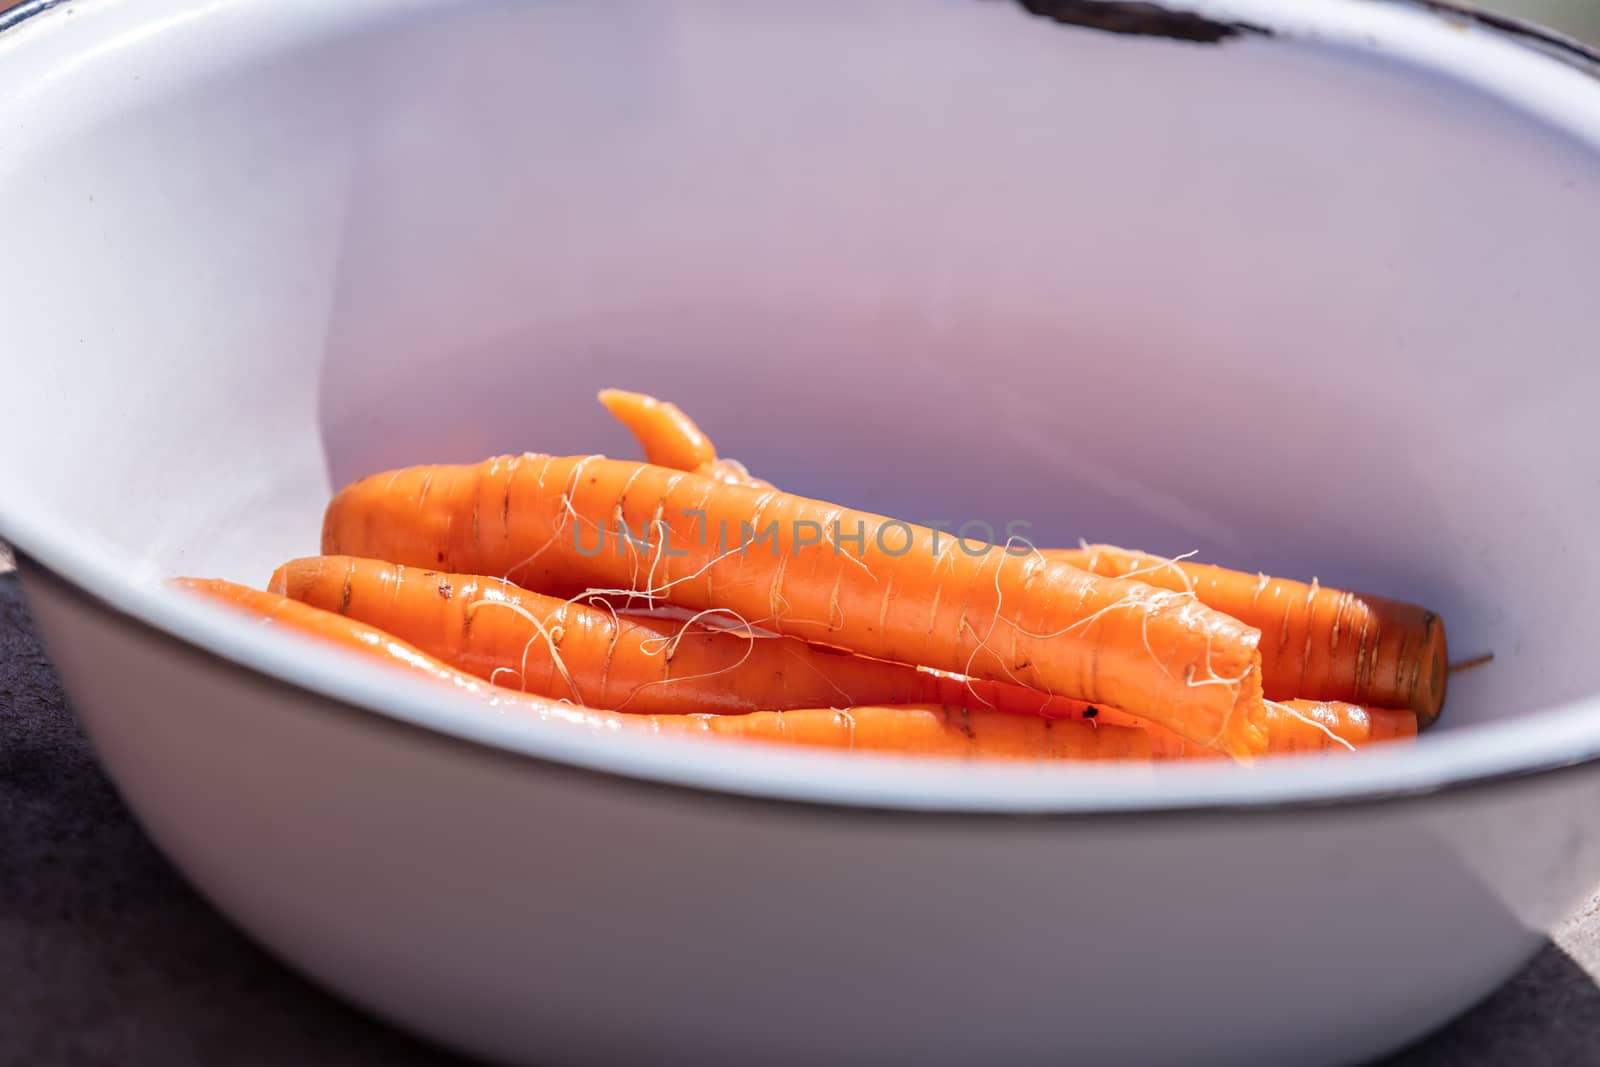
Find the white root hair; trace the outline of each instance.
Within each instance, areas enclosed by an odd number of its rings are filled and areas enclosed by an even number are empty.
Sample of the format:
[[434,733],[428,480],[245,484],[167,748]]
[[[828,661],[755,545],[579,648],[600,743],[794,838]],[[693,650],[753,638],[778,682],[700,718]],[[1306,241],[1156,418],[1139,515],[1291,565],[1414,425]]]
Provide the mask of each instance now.
[[544,622],[520,604],[499,600],[479,599],[474,601],[465,609],[468,620],[484,607],[498,607],[509,611],[530,624],[537,633],[524,644],[519,670],[525,690],[529,656],[533,648],[542,637],[548,649],[553,665],[572,695],[572,700],[579,705],[585,703],[575,680],[568,669],[559,650],[559,643],[564,635],[564,630],[559,624],[548,628]]

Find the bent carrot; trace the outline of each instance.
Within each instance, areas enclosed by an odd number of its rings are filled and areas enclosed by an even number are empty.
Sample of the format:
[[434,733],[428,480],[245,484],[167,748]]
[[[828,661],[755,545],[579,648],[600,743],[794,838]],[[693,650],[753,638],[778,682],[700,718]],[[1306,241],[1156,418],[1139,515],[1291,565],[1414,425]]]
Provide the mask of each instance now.
[[693,421],[674,405],[645,394],[615,389],[604,389],[598,395],[598,399],[616,419],[636,437],[643,448],[647,463],[687,471],[697,471],[715,462],[717,455],[712,443]]
[[478,697],[493,706],[606,733],[624,731],[659,734],[698,735],[801,746],[951,757],[1050,760],[1147,760],[1150,755],[1148,736],[1142,730],[929,706],[818,708],[758,712],[741,715],[634,715],[559,703],[490,685],[449,666],[409,644],[356,621],[282,596],[219,580],[173,579],[174,585],[239,608],[257,617],[372,656],[409,674]]
[[871,656],[1037,689],[1052,694],[1131,708],[1188,738],[1245,760],[1263,750],[1258,631],[1193,601],[1140,582],[1099,577],[1065,563],[991,547],[976,556],[946,533],[771,490],[722,484],[704,476],[596,457],[526,456],[492,458],[478,465],[417,467],[368,477],[339,491],[324,514],[323,550],[464,572],[497,574],[534,589],[576,580],[596,588],[633,591],[695,609],[721,609],[773,631]]
[[1178,561],[1104,545],[1069,550],[1045,550],[1044,555],[1110,577],[1134,577],[1157,587],[1193,594],[1201,602],[1263,632],[1261,647],[1264,691],[1268,700],[1304,699],[1412,709],[1423,727],[1435,721],[1445,696],[1448,662],[1444,626],[1436,614],[1411,604],[1182,560]]
[[742,464],[735,460],[719,457],[713,444],[693,420],[675,405],[644,394],[606,388],[599,393],[599,400],[616,419],[635,436],[645,452],[646,461],[652,464],[702,474],[727,483],[767,487],[771,484],[752,476]]
[[599,708],[678,714],[702,712],[728,714],[825,706],[931,704],[1071,718],[1084,706],[1016,687],[936,675],[913,667],[814,647],[793,637],[749,635],[746,631],[709,629],[680,621],[634,616],[534,593],[499,579],[429,570],[356,557],[330,556],[292,560],[273,573],[268,590],[384,630],[454,667],[485,680]]

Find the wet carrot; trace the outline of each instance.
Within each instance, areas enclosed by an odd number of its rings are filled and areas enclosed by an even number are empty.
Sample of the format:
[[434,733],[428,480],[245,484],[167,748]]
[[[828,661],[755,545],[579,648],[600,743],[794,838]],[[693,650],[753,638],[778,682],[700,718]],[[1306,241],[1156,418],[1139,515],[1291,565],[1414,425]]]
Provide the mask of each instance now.
[[[1262,722],[1267,735],[1267,755],[1351,751],[1375,744],[1416,739],[1418,718],[1411,710],[1372,708],[1341,702],[1294,700],[1267,703]],[[1162,727],[1112,708],[1098,709],[1096,717],[1104,725],[1143,727],[1150,731],[1153,756],[1161,760],[1223,759],[1221,752],[1194,744]]]
[[[274,573],[268,590],[378,628],[467,673],[498,684],[594,707],[660,714],[741,713],[835,705],[928,705],[1149,728],[1157,757],[1202,758],[1222,756],[1125,712],[997,683],[965,679],[818,648],[787,637],[749,637],[738,631],[709,630],[679,621],[623,615],[530,592],[499,579],[426,570],[356,557],[313,557],[289,562]],[[1313,701],[1292,701],[1265,708],[1266,753],[1344,748],[1335,737],[1353,747],[1417,732],[1413,713]]]
[[[777,711],[731,716],[676,716],[695,724],[681,730],[787,744],[921,755],[1019,760],[1097,760],[1148,761],[1151,757],[1149,733],[1138,728],[1096,725],[1088,722],[1036,718],[934,705],[911,705]],[[653,721],[671,729],[674,717],[656,716]]]
[[[1443,623],[1436,614],[1411,604],[1186,561],[1174,561],[1100,544],[1079,550],[1044,550],[1046,554],[1107,577],[1134,577],[1170,591],[1192,591],[1201,602],[1260,630],[1264,695],[1275,702],[1302,699],[1411,708],[1424,727],[1436,720],[1445,696],[1448,657]],[[657,407],[642,406],[632,420],[623,419],[645,447],[651,462],[686,470],[697,469],[669,461],[685,455],[690,441],[703,468],[706,455],[715,456],[714,444],[687,415],[675,406],[652,401]],[[747,476],[744,484],[767,484]]]
[[941,676],[913,667],[812,646],[792,637],[754,635],[743,629],[710,629],[684,621],[629,615],[531,592],[500,579],[430,570],[357,557],[329,556],[294,560],[276,570],[269,590],[384,630],[452,666],[484,680],[594,707],[671,714],[704,712],[727,714],[826,706],[931,704],[1071,718],[1083,705],[1012,686]]
[[533,589],[577,581],[596,588],[632,591],[698,610],[719,608],[765,629],[869,656],[1034,688],[1055,695],[1132,708],[1192,740],[1246,759],[1264,749],[1257,631],[1191,600],[1140,582],[1099,577],[1065,563],[993,547],[974,555],[945,533],[772,490],[718,483],[708,477],[601,457],[553,457],[528,454],[464,466],[417,467],[368,477],[340,491],[324,514],[323,551],[464,572],[496,574]]
[[931,706],[816,708],[757,712],[740,715],[638,715],[565,704],[491,685],[449,666],[408,643],[359,622],[279,595],[218,580],[174,579],[173,585],[219,600],[259,618],[374,657],[415,677],[471,695],[494,707],[604,733],[622,732],[715,737],[799,746],[965,758],[1048,760],[1148,760],[1150,753],[1148,736],[1143,730]]
[[1304,699],[1412,709],[1423,727],[1434,722],[1444,701],[1448,663],[1444,626],[1437,615],[1413,604],[1187,561],[1176,561],[1106,545],[1094,545],[1078,550],[1045,550],[1044,555],[1110,577],[1132,577],[1168,590],[1189,591],[1201,602],[1260,630],[1264,691],[1268,700]]
[[1340,741],[1355,747],[1386,742],[1412,740],[1418,733],[1418,717],[1411,710],[1370,707],[1338,701],[1297,699],[1280,702],[1268,702],[1266,715],[1269,733],[1274,741],[1273,752],[1322,751],[1342,748]]

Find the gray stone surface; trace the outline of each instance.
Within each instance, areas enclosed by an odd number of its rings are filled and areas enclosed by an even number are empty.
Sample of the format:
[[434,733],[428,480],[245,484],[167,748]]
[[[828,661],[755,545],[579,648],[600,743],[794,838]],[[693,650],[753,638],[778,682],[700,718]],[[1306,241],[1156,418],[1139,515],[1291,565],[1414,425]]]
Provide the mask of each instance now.
[[[207,1067],[293,1063],[308,1067],[352,1063],[439,1065],[461,1062],[385,1028],[315,989],[246,940],[190,888],[150,844],[98,768],[35,635],[13,573],[0,575],[0,1066],[142,1064]],[[1391,1067],[1472,1067],[1503,1064],[1580,1065],[1600,1063],[1600,903],[1598,896],[1568,922],[1528,969],[1457,1023],[1391,1061]]]
[[317,991],[246,940],[189,887],[149,842],[104,776],[59,689],[54,673],[38,643],[13,573],[0,575],[0,1065],[23,1067],[126,1064],[213,1065],[386,1063],[400,1065],[457,1063],[374,1022]]

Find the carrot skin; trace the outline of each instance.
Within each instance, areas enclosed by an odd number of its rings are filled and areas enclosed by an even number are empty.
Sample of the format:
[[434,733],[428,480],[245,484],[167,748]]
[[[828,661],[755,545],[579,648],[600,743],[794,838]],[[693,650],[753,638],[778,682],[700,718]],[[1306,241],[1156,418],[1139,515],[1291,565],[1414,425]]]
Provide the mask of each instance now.
[[922,705],[844,708],[813,708],[731,715],[638,715],[565,704],[487,684],[372,626],[280,595],[219,580],[179,578],[171,584],[239,609],[261,620],[290,628],[383,662],[409,676],[475,696],[495,707],[608,734],[620,731],[727,738],[788,745],[972,759],[1053,760],[1149,760],[1149,737],[1143,730]]
[[1342,748],[1329,734],[1355,747],[1389,742],[1414,740],[1418,731],[1418,717],[1411,710],[1368,707],[1347,702],[1298,699],[1282,702],[1282,707],[1267,705],[1268,728],[1277,743],[1274,752],[1331,751]]
[[[948,534],[771,490],[722,484],[695,474],[595,457],[528,456],[494,458],[474,466],[418,467],[365,478],[337,493],[324,516],[323,551],[502,577],[536,589],[577,581],[602,589],[645,590],[689,608],[730,610],[748,622],[811,642],[1113,706],[1130,706],[1192,740],[1245,759],[1263,750],[1257,630],[1194,602],[1140,582],[1098,577],[1065,563],[996,548],[971,556]],[[622,528],[655,535],[643,548],[623,536]]]
[[792,637],[749,637],[738,631],[712,630],[680,621],[628,615],[530,592],[501,579],[432,570],[355,557],[329,556],[291,560],[273,574],[268,589],[388,632],[449,665],[487,681],[593,707],[665,714],[711,713],[728,714],[827,706],[932,704],[1069,718],[1084,705],[1012,686],[940,676],[909,666],[818,648]]
[[[1370,708],[1342,702],[1302,700],[1268,703],[1262,722],[1268,737],[1266,754],[1319,753],[1339,753],[1376,744],[1414,741],[1418,730],[1417,716],[1408,709]],[[1097,719],[1104,724],[1147,728],[1150,734],[1153,755],[1156,760],[1203,760],[1224,758],[1218,751],[1199,746],[1166,729],[1115,709],[1098,709]]]
[[1449,658],[1443,623],[1437,615],[1413,604],[1187,561],[1175,561],[1103,544],[1082,549],[1045,551],[1044,555],[1109,577],[1135,576],[1155,586],[1178,591],[1191,589],[1198,600],[1260,630],[1264,693],[1269,700],[1303,699],[1411,709],[1424,728],[1436,719],[1444,702]]
[[[920,755],[1017,760],[1113,760],[1143,762],[1151,760],[1150,734],[1135,727],[1098,725],[1082,721],[1043,719],[935,705],[905,705],[756,712],[747,715],[655,717],[657,723],[687,722],[716,735],[795,745]],[[693,732],[695,726],[685,726],[682,732]]]

